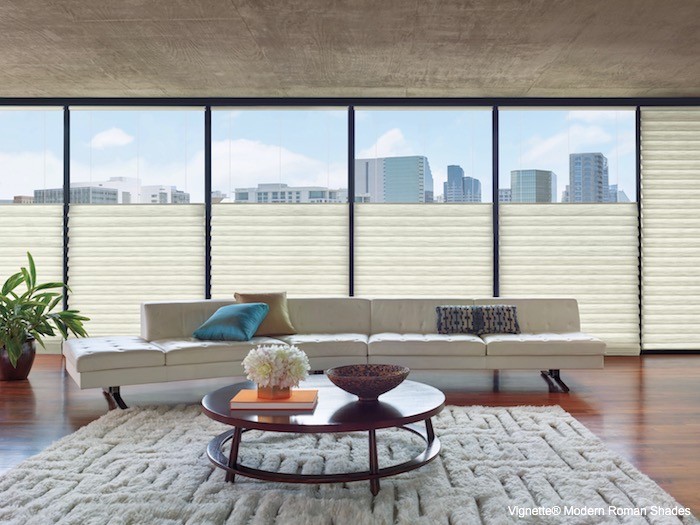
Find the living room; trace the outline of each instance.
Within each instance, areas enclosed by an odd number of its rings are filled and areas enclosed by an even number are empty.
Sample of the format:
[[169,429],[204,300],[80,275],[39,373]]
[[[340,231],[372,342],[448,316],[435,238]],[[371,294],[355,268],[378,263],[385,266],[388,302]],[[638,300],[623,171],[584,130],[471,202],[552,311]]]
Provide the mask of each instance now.
[[[0,240],[0,459],[1,523],[697,523],[700,444],[700,118],[699,3],[534,1],[522,2],[186,2],[29,2],[0,5]],[[306,391],[316,396],[310,406],[289,408]],[[248,393],[254,406],[232,408],[233,398]]]

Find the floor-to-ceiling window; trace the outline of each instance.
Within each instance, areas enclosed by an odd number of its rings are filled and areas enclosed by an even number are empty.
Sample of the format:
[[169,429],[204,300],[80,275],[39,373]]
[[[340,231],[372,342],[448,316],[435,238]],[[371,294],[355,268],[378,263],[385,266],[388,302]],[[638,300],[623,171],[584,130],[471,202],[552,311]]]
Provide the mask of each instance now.
[[[381,295],[486,296],[498,287],[501,296],[571,296],[579,299],[583,329],[606,339],[610,353],[635,353],[640,349],[639,323],[642,304],[642,350],[700,350],[697,338],[697,251],[698,109],[694,107],[641,107],[641,197],[636,196],[635,107],[575,108],[498,106],[499,150],[498,210],[492,206],[492,108],[364,106],[354,109],[355,136],[348,137],[348,107],[213,107],[211,165],[211,288],[215,297],[227,297],[237,290],[286,290],[292,295]],[[203,108],[74,107],[70,109],[70,207],[68,224],[70,305],[91,316],[90,334],[138,333],[140,302],[206,296],[205,117]],[[28,249],[36,258],[41,280],[59,280],[63,272],[63,107],[4,108],[0,113],[0,230],[3,240],[0,269],[4,278],[25,262]],[[348,152],[354,144],[354,198],[348,200]],[[640,297],[638,225],[642,220],[642,292]]]
[[645,350],[700,350],[700,108],[687,108],[649,107],[641,110],[642,253],[642,335]]
[[212,296],[229,298],[237,291],[286,291],[292,295],[348,295],[349,249],[347,153],[347,110],[343,108],[314,108],[310,109],[269,109],[215,110],[212,116]]
[[493,263],[491,133],[491,109],[378,109],[356,109],[355,170],[354,278],[356,295],[408,296],[417,295],[446,296],[491,296]]
[[573,297],[578,299],[583,330],[601,337],[607,342],[609,353],[639,353],[638,228],[636,182],[635,109],[531,109],[501,109],[499,150],[500,296],[548,296]]
[[[12,274],[18,272],[21,266],[27,266],[27,252],[31,253],[36,262],[39,282],[61,282],[63,278],[63,243],[62,239],[63,207],[63,108],[13,108],[0,110],[0,285]],[[56,193],[51,201],[39,198],[43,188],[56,188]],[[56,345],[56,340],[47,340],[47,345]]]
[[202,109],[107,109],[71,110],[71,141],[69,235],[69,263],[70,305],[92,318],[87,327],[91,335],[139,334],[140,304],[146,301],[203,298],[205,293],[204,259],[204,118]]

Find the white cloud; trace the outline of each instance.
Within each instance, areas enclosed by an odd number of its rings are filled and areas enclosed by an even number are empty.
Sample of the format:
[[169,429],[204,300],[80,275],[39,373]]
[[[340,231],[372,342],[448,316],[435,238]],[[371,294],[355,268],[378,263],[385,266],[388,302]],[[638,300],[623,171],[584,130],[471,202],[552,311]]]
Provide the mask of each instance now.
[[416,155],[415,149],[408,142],[399,128],[394,128],[381,135],[373,145],[357,153],[355,158],[377,158],[397,156],[405,156]]
[[25,151],[23,152],[0,152],[0,199],[11,199],[17,195],[33,195],[33,189],[48,187],[57,188],[62,187],[63,175],[63,162],[51,153]]
[[620,123],[629,121],[634,119],[634,110],[572,110],[567,113],[566,120],[571,121],[579,121],[591,124],[594,123],[613,123],[616,121]]
[[231,140],[215,141],[212,145],[212,188],[228,194],[235,188],[254,187],[262,183],[283,183],[293,186],[328,186],[332,188],[347,188],[347,167],[342,164],[324,162],[279,146],[246,139]]
[[120,128],[114,127],[98,133],[93,137],[90,143],[90,146],[96,149],[104,149],[112,147],[117,147],[126,145],[130,143],[134,140],[134,137],[130,135]]

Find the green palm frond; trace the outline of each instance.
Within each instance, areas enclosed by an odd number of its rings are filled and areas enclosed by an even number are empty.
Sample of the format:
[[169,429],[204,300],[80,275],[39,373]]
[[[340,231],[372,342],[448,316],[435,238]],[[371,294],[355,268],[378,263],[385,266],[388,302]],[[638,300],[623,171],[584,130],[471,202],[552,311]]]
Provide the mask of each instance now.
[[[33,338],[43,347],[44,343],[44,336],[55,336],[57,330],[65,340],[71,333],[78,337],[88,336],[83,324],[90,319],[82,315],[76,310],[53,311],[62,302],[64,290],[68,288],[63,283],[53,282],[37,284],[37,273],[34,259],[28,251],[28,267],[22,267],[20,271],[8,277],[0,290],[0,349],[4,347],[13,366],[16,366],[24,344],[27,340]],[[23,284],[26,289],[21,295],[15,290]],[[61,291],[51,291],[59,288]]]

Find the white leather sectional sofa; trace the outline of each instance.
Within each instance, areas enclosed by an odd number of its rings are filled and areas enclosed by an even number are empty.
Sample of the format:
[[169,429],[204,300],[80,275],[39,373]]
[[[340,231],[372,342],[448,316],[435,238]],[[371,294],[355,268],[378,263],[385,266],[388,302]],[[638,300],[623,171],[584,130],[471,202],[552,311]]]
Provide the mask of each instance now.
[[[126,385],[244,375],[241,363],[249,350],[260,344],[293,344],[307,353],[313,370],[358,363],[389,363],[405,365],[414,370],[541,369],[551,388],[568,389],[559,376],[559,368],[602,368],[605,348],[603,340],[581,332],[577,302],[573,299],[517,299],[497,298],[475,299],[370,299],[354,298],[289,298],[288,303],[290,317],[298,335],[270,337],[256,337],[247,342],[199,341],[191,334],[220,307],[236,302],[232,300],[208,300],[146,303],[142,305],[141,336],[94,337],[68,340],[63,345],[67,371],[81,388],[103,387],[123,407],[118,387]],[[437,333],[436,305],[511,304],[516,306],[522,334],[486,334],[481,337],[467,334],[442,335]]]

